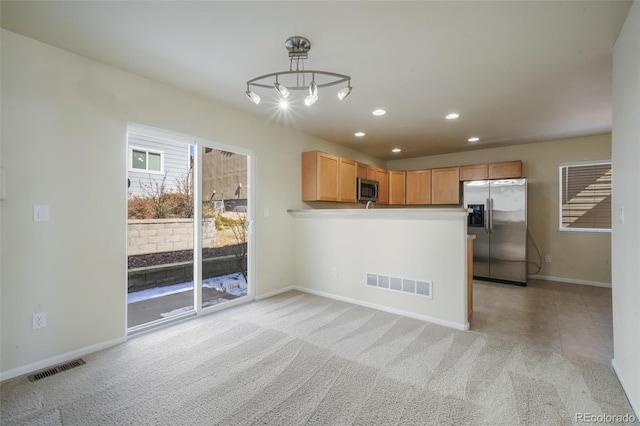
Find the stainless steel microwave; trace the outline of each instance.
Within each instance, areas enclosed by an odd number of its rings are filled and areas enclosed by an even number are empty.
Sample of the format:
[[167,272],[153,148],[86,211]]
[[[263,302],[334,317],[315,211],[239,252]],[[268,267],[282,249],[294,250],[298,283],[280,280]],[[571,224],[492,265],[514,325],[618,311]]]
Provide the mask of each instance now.
[[357,178],[357,197],[358,201],[377,201],[379,196],[378,187],[379,183],[376,181],[368,180],[360,178]]

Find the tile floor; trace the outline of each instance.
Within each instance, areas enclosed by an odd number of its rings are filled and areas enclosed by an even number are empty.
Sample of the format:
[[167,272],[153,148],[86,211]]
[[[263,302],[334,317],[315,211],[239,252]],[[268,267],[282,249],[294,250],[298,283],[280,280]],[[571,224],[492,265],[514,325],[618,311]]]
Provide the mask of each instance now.
[[613,343],[611,289],[584,285],[530,279],[526,287],[475,280],[473,286],[473,313],[470,320],[471,331],[497,336],[520,342],[526,342],[544,349],[554,350],[566,356],[575,356],[609,364],[613,356]]

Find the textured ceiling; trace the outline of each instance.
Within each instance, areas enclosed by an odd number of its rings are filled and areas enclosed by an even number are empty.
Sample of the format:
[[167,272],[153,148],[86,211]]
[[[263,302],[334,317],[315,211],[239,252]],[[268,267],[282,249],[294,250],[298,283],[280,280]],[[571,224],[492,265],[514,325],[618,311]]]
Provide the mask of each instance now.
[[[611,130],[611,51],[631,5],[629,1],[545,1],[315,2],[307,1],[285,2],[199,2],[1,1],[1,23],[4,28],[136,74],[160,81],[273,120],[281,120],[308,133],[383,159],[405,158],[606,132]],[[341,103],[334,94],[339,88],[321,88],[319,101],[311,107],[304,106],[302,93],[298,93],[287,113],[277,110],[275,95],[268,89],[257,90],[263,100],[258,106],[249,102],[244,95],[247,80],[266,73],[288,70],[289,63],[284,41],[295,34],[309,38],[312,45],[305,67],[351,75],[353,92]],[[376,118],[370,113],[377,108],[385,108],[388,114]],[[449,111],[461,114],[458,120],[444,120]],[[477,144],[466,142],[471,135],[481,138]],[[365,131],[366,137],[354,138],[355,131]],[[403,148],[400,154],[391,154],[392,147]]]

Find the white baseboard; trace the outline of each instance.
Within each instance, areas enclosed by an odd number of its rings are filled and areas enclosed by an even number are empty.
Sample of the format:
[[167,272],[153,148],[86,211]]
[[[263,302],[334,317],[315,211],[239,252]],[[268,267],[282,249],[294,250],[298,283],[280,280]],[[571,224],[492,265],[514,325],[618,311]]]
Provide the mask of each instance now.
[[255,300],[260,300],[275,296],[295,289],[298,289],[292,286],[287,287],[276,290],[263,294],[256,296],[255,295]]
[[49,358],[29,364],[0,373],[0,382],[47,368],[90,354],[125,342],[127,338],[122,336],[121,338],[115,339],[79,349],[74,351]]
[[458,323],[450,321],[410,312],[385,306],[354,299],[320,291],[297,286],[291,286],[286,290],[296,290],[324,297],[349,303],[386,312],[416,319],[431,323],[432,323],[459,330],[469,330],[470,327],[468,322],[464,323]]
[[594,281],[583,280],[560,277],[557,277],[541,275],[529,275],[528,278],[538,279],[542,280],[551,281],[561,282],[575,284],[588,285],[593,286],[610,288],[612,287],[611,283],[598,282]]
[[640,406],[638,406],[637,399],[635,399],[635,395],[632,394],[629,387],[625,383],[623,379],[620,374],[619,367],[615,359],[615,358],[611,361],[611,365],[622,387],[631,406],[634,411],[636,419],[640,419]]

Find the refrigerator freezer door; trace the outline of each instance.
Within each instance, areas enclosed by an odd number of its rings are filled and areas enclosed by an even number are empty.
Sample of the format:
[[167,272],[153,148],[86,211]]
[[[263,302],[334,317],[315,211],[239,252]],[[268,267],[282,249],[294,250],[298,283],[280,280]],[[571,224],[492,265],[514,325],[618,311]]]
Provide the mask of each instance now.
[[473,275],[477,277],[490,278],[489,262],[490,256],[490,242],[488,230],[488,206],[487,201],[489,197],[489,181],[470,181],[463,184],[463,204],[467,209],[469,205],[482,205],[484,210],[483,218],[485,222],[481,226],[467,227],[468,234],[477,236],[473,243]]
[[490,278],[526,284],[527,276],[527,190],[526,179],[491,180],[490,187],[490,193],[492,208],[491,221]]

